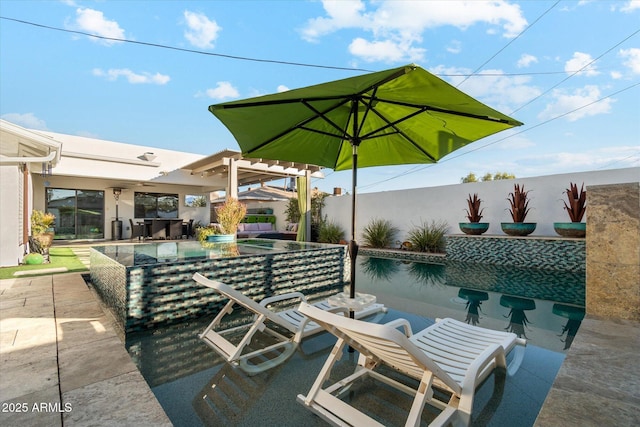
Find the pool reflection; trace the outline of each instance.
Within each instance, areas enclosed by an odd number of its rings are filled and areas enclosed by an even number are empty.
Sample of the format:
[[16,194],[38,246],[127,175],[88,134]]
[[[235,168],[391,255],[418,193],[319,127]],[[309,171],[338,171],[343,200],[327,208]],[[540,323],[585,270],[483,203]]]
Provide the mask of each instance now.
[[[556,351],[564,351],[569,348],[581,321],[580,314],[569,310],[584,310],[585,281],[584,272],[574,272],[506,267],[473,263],[451,262],[436,264],[369,257],[359,257],[357,285],[358,291],[376,295],[379,301],[393,308],[429,318],[452,317],[470,324],[501,330],[510,331],[534,344]],[[561,340],[557,340],[560,332]],[[556,316],[549,315],[552,311]]]

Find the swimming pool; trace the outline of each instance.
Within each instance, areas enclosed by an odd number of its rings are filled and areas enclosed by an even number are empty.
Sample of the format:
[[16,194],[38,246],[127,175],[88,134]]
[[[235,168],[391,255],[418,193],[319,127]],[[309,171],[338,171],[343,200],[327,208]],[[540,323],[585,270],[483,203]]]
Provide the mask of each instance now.
[[[584,274],[567,275],[561,278],[544,271],[453,263],[445,264],[428,264],[359,256],[356,272],[358,291],[372,293],[391,310],[378,322],[386,322],[400,317],[407,318],[415,331],[428,326],[437,317],[451,317],[499,330],[509,329],[528,338],[528,342],[523,363],[517,373],[503,383],[495,383],[493,374],[477,391],[474,406],[473,425],[502,426],[532,426],[564,358],[564,350],[570,343],[584,312]],[[331,335],[323,334],[305,341],[297,352],[283,365],[251,377],[226,363],[196,337],[212,318],[204,318],[156,329],[152,332],[127,334],[127,349],[175,426],[224,425],[312,425],[326,425],[295,401],[296,394],[307,393],[335,341]],[[383,401],[383,396],[372,395],[369,403],[374,411],[381,407],[390,424],[403,410],[392,410]],[[341,362],[344,369],[352,369],[355,363],[354,354],[346,354]],[[393,396],[393,405],[404,398]],[[544,299],[555,293],[558,299]],[[424,413],[423,418],[427,419],[434,414]]]

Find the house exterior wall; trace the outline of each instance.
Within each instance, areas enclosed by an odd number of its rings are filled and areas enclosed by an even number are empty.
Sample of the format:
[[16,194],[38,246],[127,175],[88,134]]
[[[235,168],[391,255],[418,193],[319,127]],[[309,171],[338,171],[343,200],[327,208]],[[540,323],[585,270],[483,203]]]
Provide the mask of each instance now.
[[[185,221],[193,219],[194,223],[199,221],[204,224],[209,222],[209,207],[185,207],[185,196],[189,194],[200,194],[201,188],[180,185],[162,184],[153,184],[153,186],[144,186],[128,188],[123,188],[118,203],[118,217],[123,223],[122,239],[130,239],[131,233],[129,218],[135,222],[143,218],[134,218],[134,192],[169,193],[179,194],[179,217]],[[104,202],[105,202],[104,221],[105,239],[111,239],[111,221],[115,219],[116,202],[113,196],[113,188],[119,186],[118,182],[102,179],[56,176],[55,174],[45,179],[38,175],[34,175],[34,209],[44,210],[46,202],[46,188],[57,188],[91,190],[98,190],[105,191]]]
[[[466,200],[469,194],[477,193],[482,200],[483,214],[482,222],[490,222],[490,228],[484,235],[505,235],[500,228],[500,222],[511,222],[507,198],[515,183],[521,184],[529,192],[531,210],[525,222],[534,222],[538,224],[532,236],[557,236],[553,228],[553,222],[570,222],[569,216],[564,209],[565,192],[571,181],[580,187],[584,183],[586,189],[592,185],[601,185],[640,182],[640,168],[631,168],[564,174],[509,180],[459,184],[443,186],[360,194],[357,199],[356,238],[362,242],[362,230],[375,218],[388,220],[399,229],[398,240],[405,240],[411,228],[433,220],[447,222],[450,234],[462,234],[457,223],[468,222],[465,211],[467,207]],[[322,214],[342,227],[348,240],[350,235],[351,195],[345,195],[326,197]]]
[[0,170],[0,219],[0,238],[3,242],[0,246],[0,267],[11,266],[18,265],[22,260],[24,253],[24,245],[20,242],[21,238],[22,224],[23,218],[20,202],[22,195],[22,186],[21,173],[17,165],[1,165]]

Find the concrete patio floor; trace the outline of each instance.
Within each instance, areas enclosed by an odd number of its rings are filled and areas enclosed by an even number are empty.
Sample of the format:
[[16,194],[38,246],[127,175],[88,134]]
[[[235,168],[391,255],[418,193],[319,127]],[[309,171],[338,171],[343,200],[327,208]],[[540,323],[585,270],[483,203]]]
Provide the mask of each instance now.
[[[83,425],[120,426],[170,426],[171,422],[129,356],[113,325],[110,315],[103,311],[97,298],[78,273],[0,280],[0,353],[2,360],[0,371],[0,425],[7,426],[77,426]],[[604,321],[587,317],[583,322],[535,425],[540,426],[634,426],[640,424],[640,323],[628,321]]]
[[0,284],[0,353],[2,360],[0,371],[0,399],[2,403],[0,422],[3,426],[71,426],[76,425],[171,426],[171,423],[125,349],[112,324],[111,318],[102,309],[93,292],[88,288],[80,273],[2,280]]

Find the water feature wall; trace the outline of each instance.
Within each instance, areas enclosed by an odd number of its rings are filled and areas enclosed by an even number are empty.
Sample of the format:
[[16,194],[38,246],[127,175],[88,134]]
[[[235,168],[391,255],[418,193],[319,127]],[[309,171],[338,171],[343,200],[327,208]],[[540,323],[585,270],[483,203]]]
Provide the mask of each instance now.
[[640,184],[636,183],[594,186],[589,189],[587,196],[588,205],[587,214],[587,279],[586,283],[587,293],[587,314],[610,319],[624,319],[640,321]]
[[112,258],[92,248],[90,257],[91,265],[91,282],[103,301],[112,311],[125,333],[147,329],[157,324],[171,323],[218,312],[224,303],[214,291],[197,284],[191,279],[195,271],[230,285],[256,300],[288,292],[299,291],[304,294],[313,293],[319,298],[327,296],[342,290],[345,283],[345,270],[346,250],[344,246],[327,245],[319,249],[314,249],[210,259],[199,259],[132,266],[124,266]]

